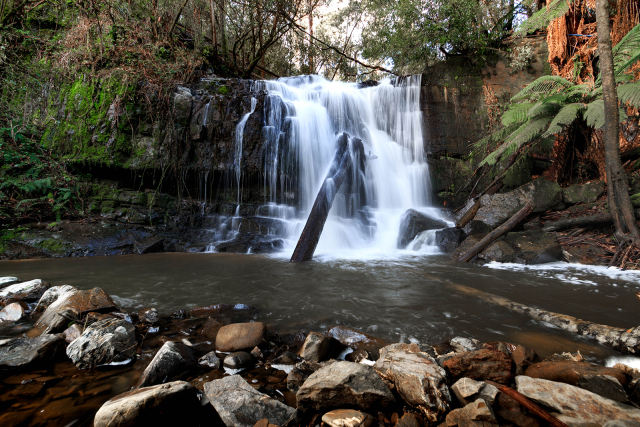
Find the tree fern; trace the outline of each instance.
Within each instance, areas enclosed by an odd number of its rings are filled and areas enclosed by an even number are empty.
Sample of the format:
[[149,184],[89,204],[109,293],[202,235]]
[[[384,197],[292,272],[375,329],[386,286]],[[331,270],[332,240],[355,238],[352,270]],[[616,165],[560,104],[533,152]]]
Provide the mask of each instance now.
[[[597,99],[587,105],[587,109],[584,114],[584,118],[586,121],[588,126],[598,129],[602,128],[605,124],[604,103],[604,99]],[[626,111],[621,107],[619,110],[619,121],[621,122],[627,119]]]
[[512,104],[506,112],[502,116],[501,121],[503,126],[507,126],[516,125],[520,124],[527,120],[527,113],[534,103],[520,103],[516,104]]
[[535,98],[554,94],[566,88],[574,86],[576,84],[558,76],[543,76],[528,85],[517,94],[511,98],[512,102],[526,99],[534,97]]
[[573,0],[554,0],[548,7],[543,7],[522,23],[518,29],[513,34],[517,36],[524,36],[540,28],[547,27],[549,23],[558,18],[565,15],[568,11]]
[[640,24],[638,24],[629,31],[613,49],[613,57],[615,73],[617,75],[623,72],[623,68],[627,68],[631,65],[630,60],[637,56],[640,51]]
[[548,117],[543,117],[537,119],[531,120],[521,126],[506,139],[506,142],[501,145],[484,159],[482,161],[479,166],[486,164],[491,165],[495,164],[503,154],[509,154],[514,152],[523,145],[529,142],[540,135],[547,127],[552,118]]
[[640,82],[638,82],[618,86],[617,91],[618,97],[621,103],[629,103],[632,107],[640,108]]
[[556,102],[549,102],[548,99],[550,98],[545,98],[534,105],[527,113],[527,118],[534,118],[557,113],[563,106]]
[[554,117],[545,133],[541,137],[546,138],[554,134],[558,134],[567,126],[574,122],[586,108],[586,104],[580,103],[573,103],[564,106]]

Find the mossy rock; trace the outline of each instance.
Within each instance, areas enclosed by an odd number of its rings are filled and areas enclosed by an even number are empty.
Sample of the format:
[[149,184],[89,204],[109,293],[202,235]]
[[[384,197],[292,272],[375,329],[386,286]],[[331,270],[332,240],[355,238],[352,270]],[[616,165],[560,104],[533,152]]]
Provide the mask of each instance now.
[[41,241],[36,243],[34,246],[41,248],[47,251],[51,254],[56,255],[61,255],[72,249],[73,249],[73,244],[66,242],[62,242],[57,239],[49,238],[51,239],[45,239]]
[[147,205],[147,194],[143,192],[133,191],[122,191],[117,194],[116,198],[118,202],[127,204],[144,206]]
[[604,181],[595,181],[580,185],[574,185],[563,189],[563,199],[566,204],[591,203],[597,200],[604,192],[606,187]]

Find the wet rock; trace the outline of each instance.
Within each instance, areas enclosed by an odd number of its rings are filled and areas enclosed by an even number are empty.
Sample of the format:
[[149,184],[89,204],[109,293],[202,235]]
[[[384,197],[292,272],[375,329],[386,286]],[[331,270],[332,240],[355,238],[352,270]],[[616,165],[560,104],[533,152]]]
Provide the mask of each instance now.
[[456,426],[465,427],[487,427],[491,425],[498,425],[495,415],[491,407],[482,399],[479,399],[474,402],[469,404],[463,408],[454,410],[447,415],[446,420],[446,425],[450,427]]
[[6,305],[0,312],[0,322],[6,322],[10,321],[14,322],[23,319],[26,315],[25,310],[21,304],[16,302]]
[[462,229],[466,236],[480,235],[484,236],[492,231],[493,227],[481,221],[477,220],[472,220]]
[[295,354],[291,352],[287,351],[286,351],[271,361],[270,363],[276,365],[294,365],[300,362],[300,358]]
[[424,425],[421,420],[417,415],[410,413],[405,413],[397,422],[394,427],[420,427]]
[[300,356],[307,361],[316,362],[320,362],[338,355],[342,351],[343,347],[339,341],[332,337],[320,334],[316,332],[312,332],[307,336],[300,352]]
[[147,309],[143,309],[138,312],[138,316],[140,321],[147,324],[153,324],[157,322],[158,322],[159,318],[158,310],[155,308],[145,308]]
[[465,233],[462,229],[454,227],[451,227],[439,230],[435,233],[436,246],[437,244],[442,252],[449,253],[454,251],[462,242],[466,237]]
[[197,390],[187,382],[181,381],[167,383],[133,390],[116,396],[105,402],[95,415],[94,422],[94,427],[113,427],[139,425],[184,425],[185,414],[190,414],[198,410]]
[[640,422],[636,421],[624,420],[612,420],[607,422],[602,426],[605,427],[640,427]]
[[525,347],[521,345],[517,345],[515,349],[511,352],[511,356],[516,366],[516,375],[522,375],[527,368],[532,365],[537,356],[536,352],[533,350]]
[[315,372],[323,367],[336,362],[334,361],[330,361],[321,363],[302,361],[295,366],[289,373],[287,377],[287,387],[292,393],[296,394],[307,379],[310,376]]
[[557,361],[553,362],[545,361],[531,365],[530,367],[526,369],[525,374],[530,377],[565,383],[578,386],[580,378],[589,375],[595,376],[608,375],[614,377],[623,387],[627,385],[629,378],[625,371],[614,368],[609,368],[584,362],[576,362],[568,360],[566,361]]
[[216,337],[216,350],[223,352],[230,352],[253,348],[260,345],[266,335],[266,326],[260,322],[253,322],[251,323],[239,323],[227,325],[220,328]]
[[579,387],[606,398],[621,402],[628,402],[628,397],[623,387],[617,379],[609,375],[585,375],[578,379],[578,385]]
[[68,310],[72,310],[74,316],[80,319],[87,314],[91,312],[102,313],[118,310],[118,308],[109,295],[100,288],[95,288],[88,290],[81,291],[75,290],[67,290],[59,294],[58,298],[52,303],[48,307],[35,324],[35,328],[40,329],[44,329],[44,333],[60,332],[64,330],[69,321],[63,314]]
[[4,277],[0,277],[0,289],[3,288],[4,288],[15,283],[19,281],[17,277],[10,276],[6,276]]
[[455,337],[450,339],[448,343],[454,350],[456,353],[460,353],[479,350],[480,346],[480,342],[476,339],[472,339],[463,337]]
[[254,426],[255,427],[280,427],[280,426],[270,423],[268,419],[265,418],[257,422]]
[[282,425],[294,414],[294,409],[256,390],[239,375],[234,375],[212,381],[204,384],[204,391],[207,397],[225,424],[230,427],[251,427],[260,420],[267,419],[271,423]]
[[562,249],[555,235],[538,230],[531,230],[529,231],[508,233],[503,240],[516,250],[514,261],[523,264],[539,264],[551,262],[562,261]]
[[451,396],[446,383],[446,373],[431,356],[421,351],[416,344],[410,344],[398,343],[380,349],[380,357],[374,365],[380,376],[394,385],[396,390],[407,403],[423,412],[429,422],[435,422],[440,415],[448,411],[451,400]]
[[596,201],[604,192],[606,187],[604,181],[594,181],[581,185],[574,185],[563,189],[563,202],[570,205],[581,203],[591,203]]
[[402,215],[397,246],[399,249],[403,249],[420,233],[424,231],[431,230],[442,229],[447,227],[447,223],[441,220],[430,217],[410,208]]
[[151,362],[143,372],[137,385],[138,388],[146,387],[162,383],[168,381],[173,381],[179,379],[196,366],[197,362],[192,348],[182,343],[170,342],[166,342],[155,355]]
[[584,362],[585,360],[584,356],[578,350],[576,353],[564,352],[560,354],[556,353],[549,357],[543,360],[543,362],[558,362],[562,361],[579,362]]
[[613,367],[613,368],[621,370],[628,374],[631,379],[636,380],[640,378],[640,369],[634,368],[627,365],[623,363],[616,363]]
[[477,255],[479,259],[489,262],[493,261],[498,262],[512,262],[516,255],[516,250],[508,243],[503,240],[499,240],[494,242],[481,252]]
[[78,291],[75,287],[68,285],[63,285],[61,286],[57,286],[51,287],[45,291],[45,292],[39,300],[33,313],[42,313],[53,303],[62,295],[71,292]]
[[547,407],[563,416],[600,425],[614,419],[623,420],[640,421],[640,409],[611,400],[572,385],[524,376],[517,376],[516,383],[518,392],[537,403]]
[[92,368],[99,365],[121,362],[125,362],[133,357],[136,345],[135,332],[134,328],[130,323],[120,319],[107,319],[92,324],[84,331],[82,335],[70,344],[67,348],[66,353],[75,365],[79,368]]
[[481,381],[476,381],[469,378],[462,378],[455,383],[451,388],[461,405],[464,406],[479,399],[483,399],[490,406],[494,404],[499,390],[494,386]]
[[20,367],[43,361],[47,361],[53,358],[57,352],[63,350],[64,342],[62,335],[56,334],[49,334],[34,338],[22,337],[5,340],[0,341],[0,367]]
[[347,406],[365,410],[372,407],[377,409],[388,405],[395,399],[380,377],[372,367],[344,361],[340,361],[322,368],[310,375],[296,394],[298,408],[318,410],[336,408]]
[[345,346],[352,348],[356,350],[360,349],[364,349],[375,355],[377,354],[380,348],[386,345],[385,341],[367,334],[360,331],[343,326],[334,326],[327,331],[326,335],[336,339]]
[[79,324],[75,323],[70,326],[70,327],[66,329],[63,333],[64,338],[67,343],[71,343],[82,335],[83,331],[82,327]]
[[218,370],[222,368],[222,361],[217,355],[215,351],[211,351],[203,356],[198,360],[198,365],[206,367],[213,369]]
[[250,353],[244,352],[233,352],[225,357],[223,363],[225,367],[232,369],[240,369],[248,367],[253,366],[254,362],[253,358]]
[[481,234],[476,234],[468,237],[463,241],[459,247],[455,250],[451,256],[452,259],[456,260],[460,258],[460,256],[467,252],[485,236]]
[[250,353],[250,354],[253,358],[257,360],[261,360],[264,359],[264,356],[261,350],[256,346]]
[[191,111],[193,103],[193,97],[189,88],[177,86],[174,95],[174,116],[176,123],[177,123],[183,126],[186,126],[191,115]]
[[370,360],[370,356],[368,352],[364,349],[360,349],[347,354],[345,357],[345,360],[350,362],[359,363],[364,360]]
[[520,427],[539,427],[540,423],[536,418],[525,413],[525,411],[519,403],[512,398],[503,393],[499,393],[498,396],[496,406],[496,415],[502,419],[506,420],[508,422]]
[[38,301],[40,298],[50,286],[48,283],[39,279],[29,281],[10,285],[4,288],[0,289],[0,298],[14,298],[26,301]]
[[501,351],[488,349],[480,349],[480,350],[458,354],[443,362],[443,366],[451,375],[453,380],[456,381],[461,378],[466,377],[477,380],[489,380],[503,384],[508,384],[513,378],[513,372],[514,368],[512,358]]
[[325,413],[322,417],[322,422],[331,427],[367,427],[373,423],[374,419],[369,414],[359,411],[351,409],[338,409]]

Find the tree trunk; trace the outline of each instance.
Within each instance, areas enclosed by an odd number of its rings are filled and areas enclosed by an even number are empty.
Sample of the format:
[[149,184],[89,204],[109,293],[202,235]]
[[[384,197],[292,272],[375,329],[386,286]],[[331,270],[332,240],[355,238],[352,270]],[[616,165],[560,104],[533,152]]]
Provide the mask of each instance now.
[[219,56],[218,55],[218,45],[216,27],[215,11],[215,7],[214,0],[209,0],[210,6],[211,22],[212,40],[214,56],[215,57]]
[[314,33],[313,24],[313,13],[311,4],[313,0],[309,0],[309,32],[310,36],[309,43],[309,55],[308,59],[309,63],[309,74],[314,74],[315,72],[313,53],[312,51],[313,47],[313,40],[312,38]]
[[627,177],[621,163],[619,149],[619,111],[613,62],[612,48],[610,32],[608,4],[608,0],[596,0],[596,10],[599,62],[602,78],[605,120],[604,133],[604,140],[607,186],[608,205],[616,230],[615,235],[621,242],[628,241],[636,245],[640,245],[640,236],[636,227],[634,214],[630,198]]
[[225,0],[220,0],[219,3],[219,34],[221,46],[221,53],[222,57],[226,59],[228,55],[228,49],[226,33],[226,9]]

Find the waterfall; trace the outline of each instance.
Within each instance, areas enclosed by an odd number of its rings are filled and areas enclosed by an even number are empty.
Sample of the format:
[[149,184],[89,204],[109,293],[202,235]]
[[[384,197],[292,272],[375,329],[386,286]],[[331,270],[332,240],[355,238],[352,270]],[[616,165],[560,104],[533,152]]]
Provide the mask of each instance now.
[[241,182],[242,172],[241,168],[243,144],[244,130],[247,121],[250,115],[254,113],[257,103],[257,99],[253,96],[251,99],[251,108],[249,113],[245,114],[237,125],[235,135],[234,170],[236,179],[237,189],[237,204],[241,205]]

